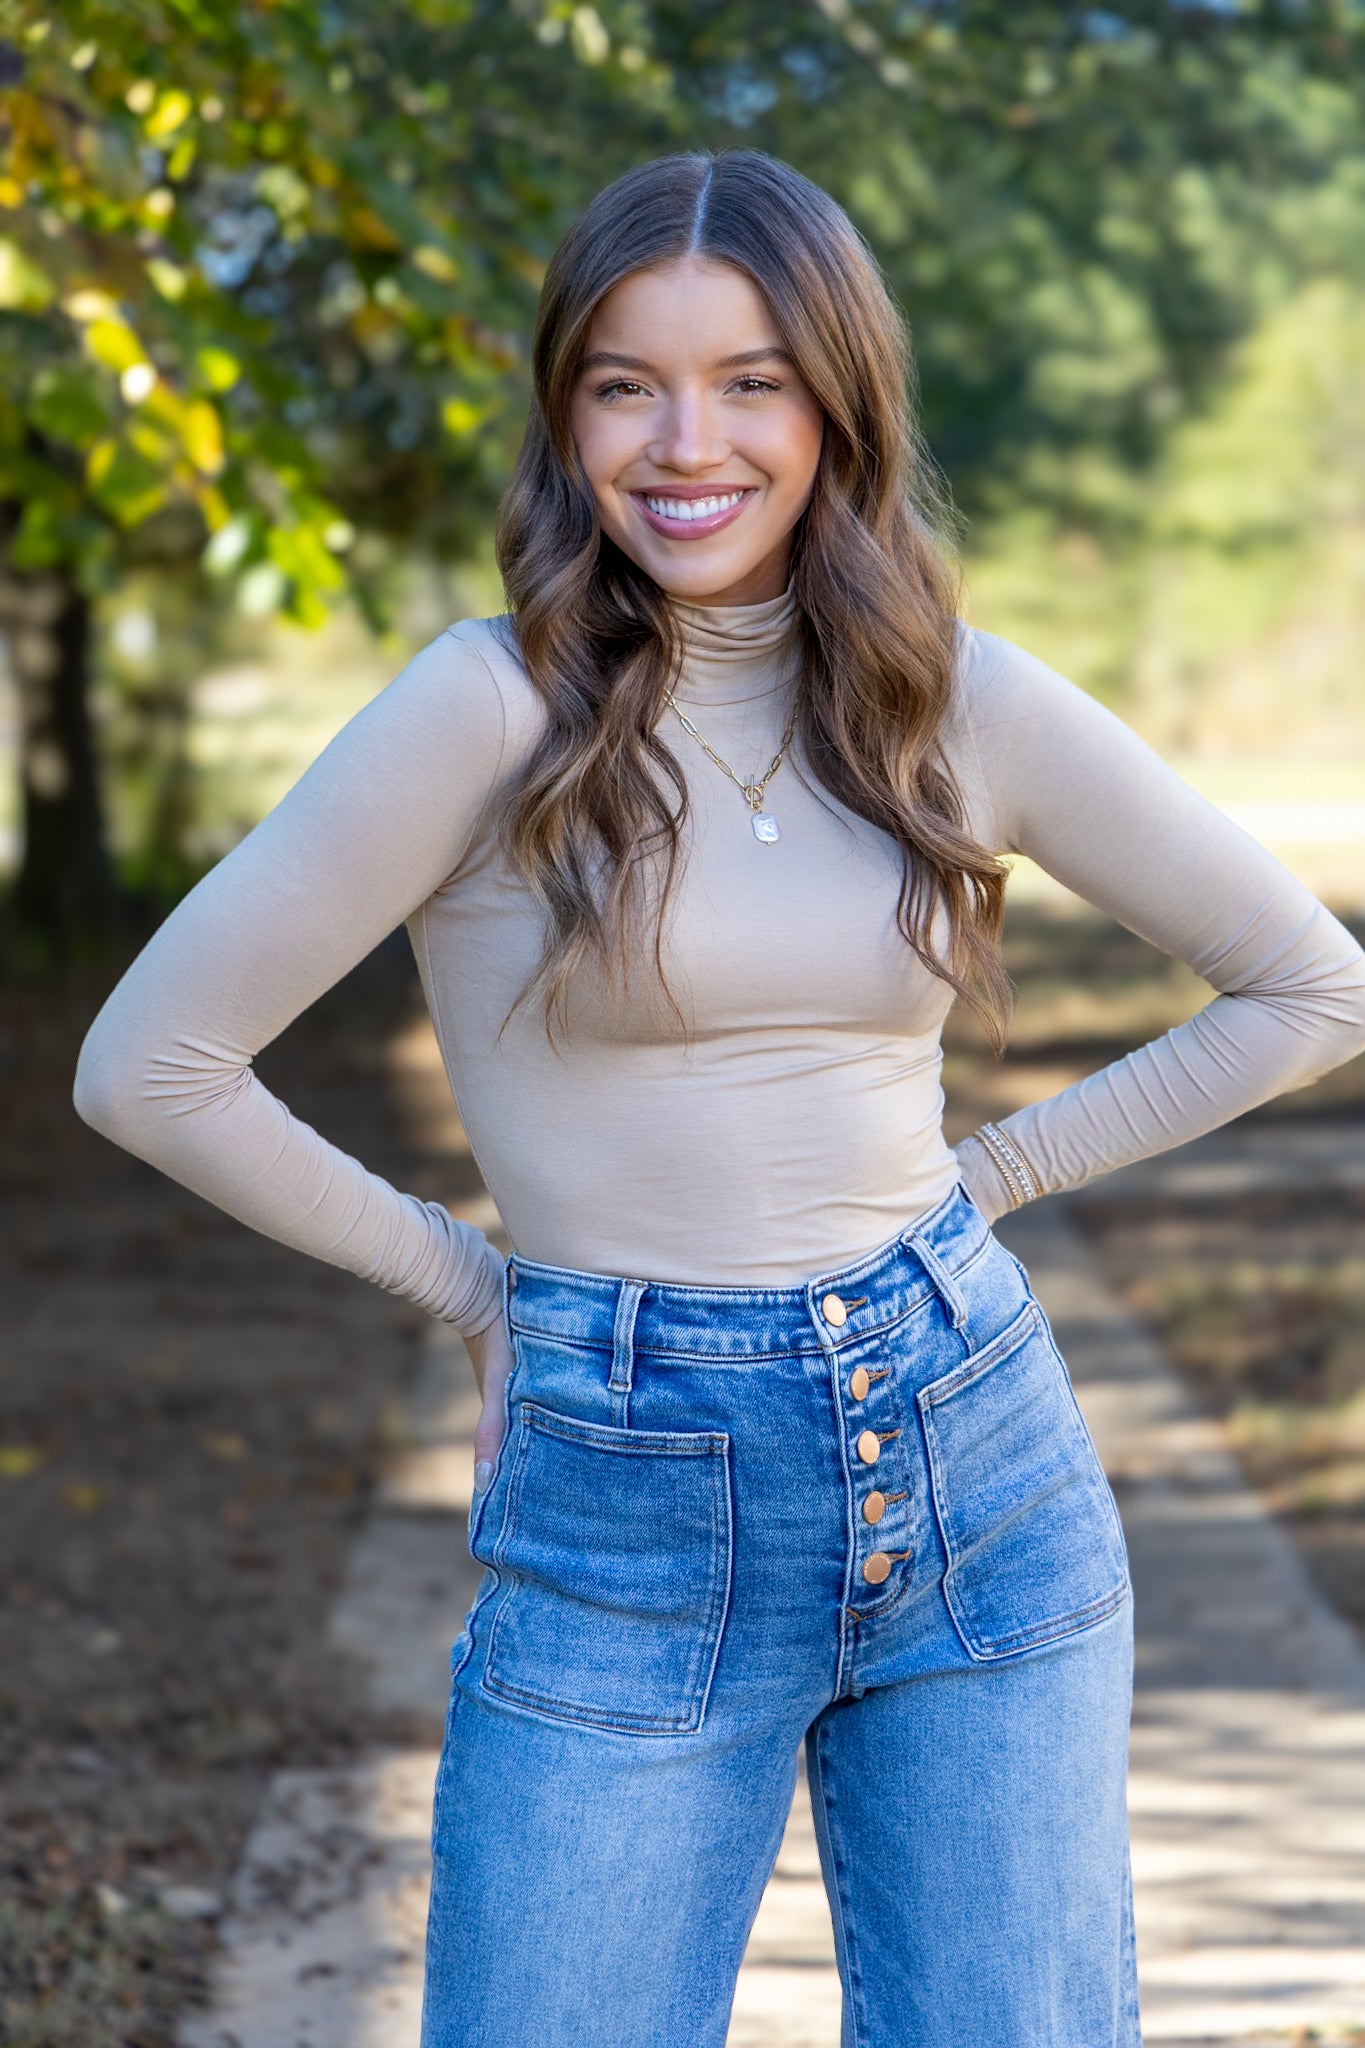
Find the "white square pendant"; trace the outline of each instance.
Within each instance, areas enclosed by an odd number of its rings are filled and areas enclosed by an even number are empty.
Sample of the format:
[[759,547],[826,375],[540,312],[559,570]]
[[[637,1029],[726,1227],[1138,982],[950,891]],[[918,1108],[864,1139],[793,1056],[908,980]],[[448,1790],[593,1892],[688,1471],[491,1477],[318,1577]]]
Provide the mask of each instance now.
[[775,842],[781,837],[778,822],[774,815],[758,812],[752,815],[752,828],[755,838],[766,845]]

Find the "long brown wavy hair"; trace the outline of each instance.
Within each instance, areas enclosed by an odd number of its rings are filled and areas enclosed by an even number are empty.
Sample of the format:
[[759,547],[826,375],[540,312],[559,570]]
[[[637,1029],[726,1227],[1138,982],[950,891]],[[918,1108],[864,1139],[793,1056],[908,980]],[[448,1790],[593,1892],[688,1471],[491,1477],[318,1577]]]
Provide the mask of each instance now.
[[590,959],[623,977],[642,922],[651,923],[654,965],[661,982],[664,909],[678,868],[688,792],[679,762],[655,729],[682,654],[664,591],[602,532],[570,431],[570,410],[594,310],[630,274],[688,256],[734,265],[762,292],[788,351],[826,418],[814,492],[793,533],[792,584],[803,664],[798,729],[811,772],[828,793],[898,842],[903,858],[897,924],[919,959],[977,1012],[999,1050],[1013,994],[998,948],[1007,869],[966,832],[964,804],[940,745],[952,698],[959,584],[947,545],[946,501],[917,431],[908,338],[875,261],[840,206],[797,171],[755,150],[669,155],[634,169],[600,192],[564,237],[546,273],[533,348],[534,399],[520,455],[500,512],[497,545],[518,652],[548,718],[503,821],[507,848],[546,915],[545,951],[522,996],[543,999],[553,1036],[577,968]]

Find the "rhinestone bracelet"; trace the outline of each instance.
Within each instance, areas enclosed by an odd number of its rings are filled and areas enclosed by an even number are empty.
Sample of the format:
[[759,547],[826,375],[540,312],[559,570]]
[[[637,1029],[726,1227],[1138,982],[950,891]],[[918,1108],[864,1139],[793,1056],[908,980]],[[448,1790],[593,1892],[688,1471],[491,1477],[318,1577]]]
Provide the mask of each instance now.
[[975,1134],[986,1147],[999,1169],[1016,1207],[1037,1198],[1041,1191],[1028,1164],[1010,1139],[996,1123],[988,1122],[979,1127]]

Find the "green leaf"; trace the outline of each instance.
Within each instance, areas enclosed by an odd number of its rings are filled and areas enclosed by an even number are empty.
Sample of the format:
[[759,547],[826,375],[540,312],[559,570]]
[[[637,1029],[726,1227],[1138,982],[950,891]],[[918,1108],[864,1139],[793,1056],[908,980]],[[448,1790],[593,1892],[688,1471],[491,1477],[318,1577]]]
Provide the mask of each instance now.
[[87,482],[94,500],[126,530],[140,525],[166,502],[169,494],[165,471],[121,439],[102,441],[92,450],[87,462]]
[[0,238],[0,310],[18,312],[39,312],[45,310],[55,296],[55,288],[52,282],[17,243],[7,238]]
[[73,367],[54,367],[40,371],[35,379],[28,411],[34,426],[53,439],[78,449],[86,449],[108,426],[108,413],[89,371]]

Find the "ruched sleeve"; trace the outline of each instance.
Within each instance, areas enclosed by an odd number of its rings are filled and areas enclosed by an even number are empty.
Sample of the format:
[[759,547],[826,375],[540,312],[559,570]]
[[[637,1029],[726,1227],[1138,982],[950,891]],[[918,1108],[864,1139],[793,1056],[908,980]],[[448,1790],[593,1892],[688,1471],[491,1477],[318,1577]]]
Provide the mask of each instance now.
[[497,787],[506,731],[498,685],[482,655],[453,628],[429,644],[337,735],[279,804],[178,904],[111,992],[81,1046],[73,1093],[76,1111],[96,1130],[257,1230],[410,1299],[468,1336],[486,1329],[499,1311],[503,1260],[481,1232],[452,1218],[443,1206],[400,1191],[299,1119],[257,1079],[254,1056],[457,872]]
[[[1196,1016],[1048,1099],[1004,1117],[996,1127],[1022,1162],[1033,1193],[1057,1192],[1187,1141],[1365,1050],[1365,954],[1346,929],[1276,858],[1185,782],[1121,720],[1046,665],[1003,639],[964,629],[959,744],[973,810],[997,851],[1023,853],[1076,893],[1200,975],[1217,993]],[[963,1181],[991,1219],[1015,1205],[1017,1194],[982,1139],[972,1136],[956,1149]]]

